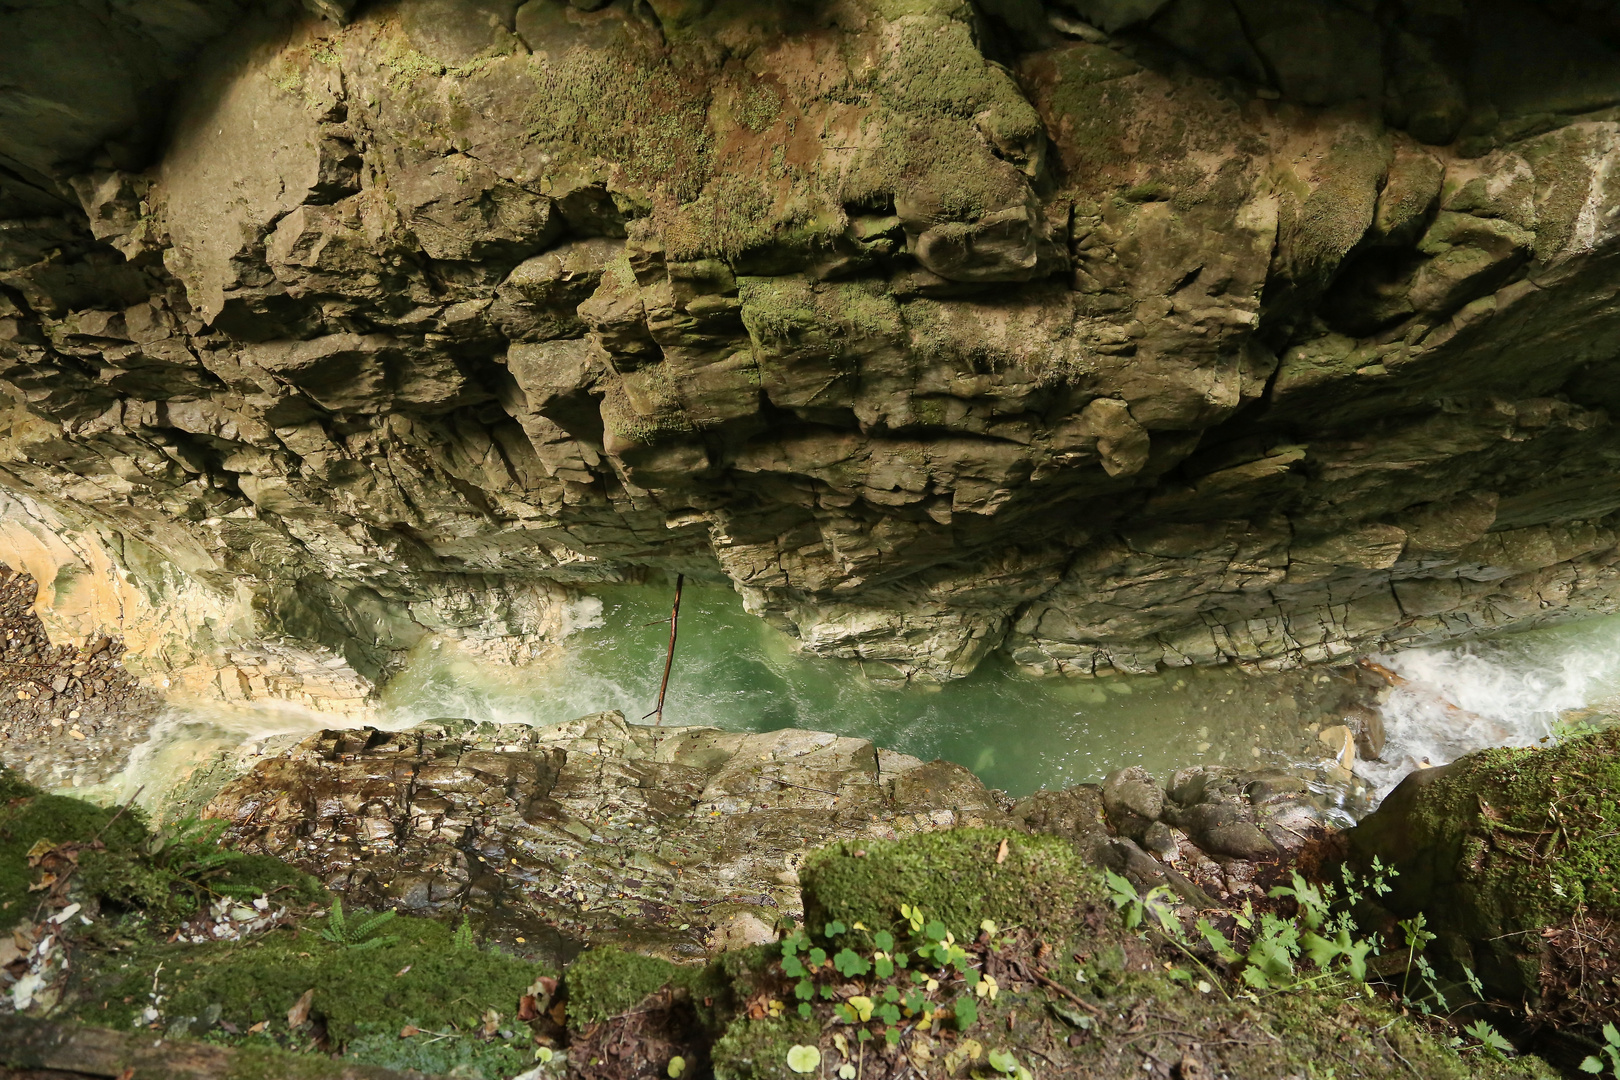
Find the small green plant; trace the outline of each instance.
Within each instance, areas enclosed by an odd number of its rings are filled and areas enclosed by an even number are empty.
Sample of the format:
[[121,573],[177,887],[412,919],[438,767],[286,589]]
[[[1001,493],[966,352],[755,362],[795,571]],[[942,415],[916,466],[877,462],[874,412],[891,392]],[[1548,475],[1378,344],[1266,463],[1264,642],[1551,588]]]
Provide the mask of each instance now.
[[350,926],[344,913],[341,898],[334,898],[328,920],[328,925],[320,931],[321,937],[336,944],[352,949],[363,950],[385,946],[398,940],[397,935],[386,935],[377,938],[369,936],[394,918],[397,912],[389,910],[366,918],[357,925]]
[[[825,948],[815,945],[802,929],[786,934],[780,942],[782,973],[792,980],[797,1012],[803,1019],[812,1019],[817,1001],[830,1003],[835,1021],[856,1027],[855,1040],[864,1043],[880,1033],[889,1046],[899,1045],[905,1027],[924,1028],[948,1021],[962,1031],[978,1021],[977,997],[993,998],[998,987],[977,969],[975,958],[947,929],[942,921],[927,917],[919,908],[902,904],[901,916],[912,937],[902,944],[890,930],[873,931],[857,921],[852,927],[836,919],[823,925],[822,937],[831,943]],[[987,942],[993,936],[994,923],[980,927]],[[959,988],[953,1000],[946,1000],[954,986]],[[865,1026],[874,1022],[882,1026],[875,1031]]]
[[1165,886],[1156,886],[1143,896],[1128,879],[1110,870],[1105,870],[1105,880],[1110,891],[1110,900],[1123,914],[1127,929],[1136,930],[1144,921],[1145,916],[1151,914],[1160,927],[1167,929],[1171,923],[1176,921],[1173,911],[1176,900],[1176,894]]
[[[1605,1043],[1600,1049],[1600,1053],[1607,1058],[1608,1069],[1616,1076],[1620,1076],[1620,1032],[1613,1023],[1607,1023],[1601,1028]],[[1592,1074],[1598,1074],[1604,1071],[1605,1064],[1597,1055],[1589,1055],[1580,1064],[1580,1070]]]
[[1515,1049],[1512,1044],[1485,1020],[1481,1019],[1464,1027],[1463,1031],[1475,1040],[1486,1054],[1496,1060],[1501,1060]]
[[[1146,914],[1152,914],[1156,929],[1165,941],[1179,951],[1208,976],[1208,986],[1220,986],[1220,980],[1192,951],[1187,941],[1185,931],[1174,910],[1175,894],[1164,886],[1156,886],[1143,895],[1127,878],[1105,869],[1105,879],[1110,891],[1110,899],[1123,914],[1126,927],[1133,930],[1143,925]],[[1170,974],[1182,981],[1191,981],[1191,975],[1174,969]],[[1200,930],[1208,929],[1206,934],[1215,933],[1206,921],[1200,920]]]
[[463,920],[455,931],[452,937],[452,948],[457,951],[463,951],[475,948],[475,944],[469,916],[464,915]]

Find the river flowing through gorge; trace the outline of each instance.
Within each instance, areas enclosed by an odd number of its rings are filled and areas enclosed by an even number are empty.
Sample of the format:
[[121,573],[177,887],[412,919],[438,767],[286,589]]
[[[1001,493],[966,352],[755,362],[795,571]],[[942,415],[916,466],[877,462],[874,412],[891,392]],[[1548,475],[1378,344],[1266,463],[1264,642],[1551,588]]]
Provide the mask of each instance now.
[[[944,687],[896,689],[867,680],[857,665],[805,656],[783,635],[743,611],[738,595],[722,587],[687,585],[665,716],[666,724],[758,732],[794,727],[856,737],[918,758],[952,760],[1015,797],[1099,780],[1113,770],[1135,764],[1160,777],[1189,764],[1287,768],[1308,772],[1354,816],[1367,810],[1414,768],[1439,765],[1480,747],[1531,745],[1577,725],[1605,725],[1620,706],[1620,615],[1443,648],[1415,649],[1375,658],[1371,666],[1253,674],[1231,666],[1095,679],[1036,679],[996,663]],[[656,700],[668,637],[669,589],[655,586],[609,586],[572,604],[567,636],[527,664],[499,663],[435,637],[424,642],[380,694],[366,722],[391,731],[443,717],[541,726],[612,708],[640,720]],[[280,703],[233,705],[171,699],[124,772],[91,790],[107,798],[150,800],[211,754],[253,749],[269,738],[343,725],[331,716]],[[1336,768],[1345,724],[1371,712],[1384,729],[1382,750],[1370,760],[1364,738],[1349,775]]]

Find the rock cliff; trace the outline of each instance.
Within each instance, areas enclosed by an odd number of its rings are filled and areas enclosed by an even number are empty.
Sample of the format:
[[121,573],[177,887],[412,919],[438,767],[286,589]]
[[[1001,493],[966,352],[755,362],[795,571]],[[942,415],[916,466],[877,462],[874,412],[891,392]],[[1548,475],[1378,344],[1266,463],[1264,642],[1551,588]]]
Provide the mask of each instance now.
[[757,612],[823,655],[857,658],[882,679],[948,680],[999,648],[1030,671],[1081,675],[1231,661],[1278,667],[1616,606],[1620,439],[1607,421],[1620,342],[1620,19],[1613,4],[1216,0],[847,0],[764,4],[701,0],[417,0],[355,5],[125,5],[79,0],[102,38],[87,53],[41,5],[26,5],[0,105],[0,376],[0,480],[29,514],[103,531],[128,573],[155,562],[221,599],[217,617],[186,619],[165,648],[175,657],[270,633],[323,644],[372,677],[426,632],[519,639],[541,633],[568,584],[669,570],[729,579]]

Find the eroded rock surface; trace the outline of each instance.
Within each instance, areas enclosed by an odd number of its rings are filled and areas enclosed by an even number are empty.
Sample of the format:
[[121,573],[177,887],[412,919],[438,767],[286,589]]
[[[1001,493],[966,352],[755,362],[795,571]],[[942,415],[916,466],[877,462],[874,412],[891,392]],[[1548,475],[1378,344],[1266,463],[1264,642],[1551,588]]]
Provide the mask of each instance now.
[[231,782],[209,805],[207,813],[230,821],[229,835],[242,849],[271,853],[314,875],[356,904],[393,907],[420,914],[477,911],[489,933],[516,947],[555,958],[569,956],[585,942],[619,942],[679,960],[768,939],[778,918],[801,916],[797,867],[807,852],[838,839],[893,836],[959,825],[1006,824],[1006,805],[962,767],[881,751],[863,740],[792,729],[764,734],[627,724],[620,713],[605,713],[550,727],[442,722],[394,734],[371,729],[320,732]]
[[883,678],[951,679],[999,648],[1032,672],[1086,674],[1232,661],[1279,667],[1615,606],[1614,364],[1620,345],[1620,193],[1616,26],[1604,5],[1453,5],[1224,2],[742,5],[405,0],[393,5],[314,4],[346,26],[287,8],[240,16],[224,37],[175,39],[173,57],[202,55],[179,89],[168,143],[118,155],[33,126],[13,152],[34,164],[0,183],[0,382],[18,402],[0,421],[0,480],[34,500],[87,515],[253,613],[255,631],[325,643],[373,678],[425,633],[535,637],[551,589],[660,568],[731,580],[754,609],[823,655],[857,658]]

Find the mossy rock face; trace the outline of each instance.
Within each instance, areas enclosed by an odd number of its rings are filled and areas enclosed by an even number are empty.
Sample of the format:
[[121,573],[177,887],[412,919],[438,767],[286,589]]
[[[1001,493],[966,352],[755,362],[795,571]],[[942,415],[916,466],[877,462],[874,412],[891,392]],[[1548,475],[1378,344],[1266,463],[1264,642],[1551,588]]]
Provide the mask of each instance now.
[[800,873],[808,930],[817,934],[832,919],[852,926],[859,921],[872,930],[901,928],[901,904],[922,909],[927,918],[939,920],[960,939],[977,936],[981,922],[987,918],[1004,927],[1021,926],[1051,940],[1065,940],[1077,930],[1087,905],[1103,899],[1099,880],[1064,840],[995,829],[960,829],[890,841],[847,841],[822,850],[808,858]]
[[1401,917],[1423,912],[1444,953],[1475,968],[1492,990],[1505,997],[1538,996],[1544,945],[1540,930],[1586,916],[1604,919],[1620,915],[1620,730],[1565,741],[1552,749],[1492,749],[1470,754],[1451,765],[1411,774],[1374,813],[1348,834],[1353,857],[1367,864],[1375,855],[1399,870],[1385,905]]

